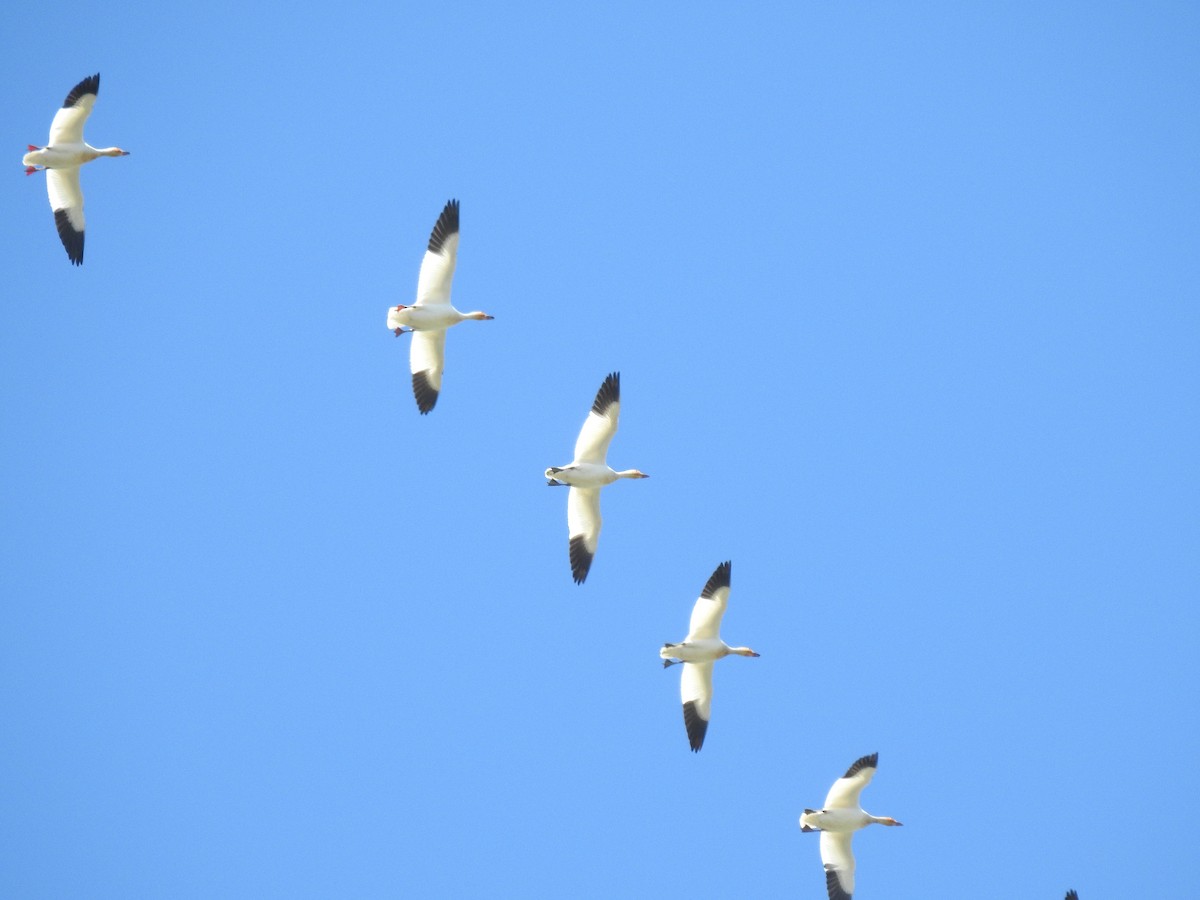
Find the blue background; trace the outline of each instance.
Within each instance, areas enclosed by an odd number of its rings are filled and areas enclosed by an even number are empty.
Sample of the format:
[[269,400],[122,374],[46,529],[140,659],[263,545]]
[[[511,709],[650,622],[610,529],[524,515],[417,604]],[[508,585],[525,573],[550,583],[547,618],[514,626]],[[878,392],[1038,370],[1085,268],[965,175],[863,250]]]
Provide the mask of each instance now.
[[[1194,3],[621,4],[76,5],[5,19],[1,104],[12,169],[0,183],[0,466],[0,893],[11,897],[826,896],[816,840],[796,820],[859,755],[881,753],[864,807],[906,825],[859,834],[857,898],[1018,898],[1185,896],[1196,889],[1188,811],[1197,807],[1200,311],[1200,9]],[[406,344],[385,331],[386,307],[411,300],[429,231],[448,197],[463,200],[455,305],[496,315],[452,330],[439,406],[421,418],[411,395]],[[564,493],[544,487],[543,468],[566,463],[595,390],[611,370],[622,372],[622,422],[608,461],[653,476],[605,489],[605,530],[586,586],[570,583]],[[23,145],[40,142],[70,86],[99,70],[103,83],[85,137],[133,153],[86,166],[87,261],[72,268],[55,234],[42,177],[20,176]],[[697,592],[723,559],[733,559],[733,589],[722,635],[763,655],[718,663],[712,725],[701,754],[687,752],[675,670],[661,670],[656,648],[683,637]]]

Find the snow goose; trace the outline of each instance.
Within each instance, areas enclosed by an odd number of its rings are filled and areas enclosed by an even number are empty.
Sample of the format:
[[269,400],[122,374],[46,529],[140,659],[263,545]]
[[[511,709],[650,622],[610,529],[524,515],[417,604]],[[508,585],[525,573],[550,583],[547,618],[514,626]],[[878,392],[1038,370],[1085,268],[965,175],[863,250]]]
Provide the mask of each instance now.
[[70,92],[52,121],[48,143],[44,148],[29,144],[23,160],[26,175],[45,170],[48,192],[57,230],[71,264],[82,265],[84,250],[85,222],[79,176],[80,166],[101,156],[127,156],[129,152],[116,147],[97,149],[83,141],[83,129],[97,98],[100,77],[98,73],[79,82]]
[[416,300],[412,306],[398,305],[388,309],[387,326],[397,336],[406,333],[413,333],[410,355],[410,365],[414,395],[421,415],[429,413],[436,405],[442,381],[446,329],[465,320],[493,320],[493,316],[478,311],[463,313],[451,306],[450,296],[459,239],[459,201],[451,199],[445,206],[432,231],[420,269]]
[[835,781],[826,798],[824,807],[820,810],[805,809],[799,821],[803,832],[820,831],[820,851],[826,874],[827,889],[830,900],[850,900],[854,887],[855,860],[851,848],[851,841],[854,832],[873,823],[891,826],[903,825],[891,817],[878,817],[868,814],[861,808],[859,798],[862,790],[871,780],[877,768],[878,752],[854,761],[843,777]]
[[718,566],[706,583],[692,611],[688,636],[679,644],[666,643],[660,651],[664,668],[679,663],[684,663],[681,685],[684,721],[691,750],[696,753],[701,749],[711,716],[712,674],[714,661],[732,654],[757,658],[760,654],[747,647],[729,647],[719,636],[720,625],[727,606],[731,583],[731,562],[727,561]]
[[544,473],[550,486],[570,485],[568,502],[569,557],[573,579],[579,585],[585,581],[597,548],[602,522],[599,500],[601,488],[621,478],[645,478],[649,476],[635,469],[616,471],[607,466],[606,458],[609,445],[617,429],[620,407],[620,375],[614,372],[608,375],[598,391],[591,409],[577,439],[573,460],[568,466],[547,468]]

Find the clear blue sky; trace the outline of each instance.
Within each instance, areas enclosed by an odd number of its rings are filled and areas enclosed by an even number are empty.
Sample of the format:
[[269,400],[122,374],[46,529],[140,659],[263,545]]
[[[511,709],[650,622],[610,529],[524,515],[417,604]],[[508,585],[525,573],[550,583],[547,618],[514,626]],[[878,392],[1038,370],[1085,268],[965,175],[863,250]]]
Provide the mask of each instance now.
[[[825,896],[816,840],[796,820],[859,755],[881,753],[863,805],[906,825],[859,834],[857,900],[945,897],[1107,900],[1194,892],[1197,720],[1200,565],[1200,253],[1200,11],[1194,3],[942,3],[914,4],[412,4],[82,6],[70,16],[8,16],[0,56],[9,176],[0,180],[0,416],[0,893],[12,897]],[[496,316],[451,331],[443,393],[433,414],[419,417],[409,387],[407,343],[385,330],[386,307],[411,300],[428,232],[449,197],[463,201],[455,305]],[[543,468],[564,463],[601,379],[622,372],[622,421],[609,461],[653,476],[605,489],[602,542],[586,586],[571,584],[563,492],[545,487]],[[72,268],[56,236],[41,177],[21,176],[23,145],[44,142],[53,112],[76,81],[99,70],[103,85],[85,136],[133,152],[82,171],[88,218],[86,264]],[[657,648],[684,635],[691,606],[714,566],[734,561],[725,637],[763,655],[718,663],[713,718],[702,753],[687,751],[675,670],[662,671]]]

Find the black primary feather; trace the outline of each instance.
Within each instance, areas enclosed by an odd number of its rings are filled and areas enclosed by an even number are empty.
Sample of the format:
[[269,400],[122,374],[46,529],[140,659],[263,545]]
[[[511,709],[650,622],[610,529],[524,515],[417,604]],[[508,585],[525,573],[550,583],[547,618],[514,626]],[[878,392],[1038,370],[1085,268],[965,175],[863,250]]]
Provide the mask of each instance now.
[[74,106],[80,98],[88,94],[98,95],[100,75],[97,73],[94,75],[86,78],[79,82],[69,93],[63,103],[63,108],[69,108]]
[[426,372],[422,371],[413,374],[412,379],[413,391],[420,413],[424,415],[430,412],[436,404],[438,397],[438,391],[433,388]]
[[620,375],[617,371],[608,375],[598,391],[592,406],[591,411],[601,416],[605,416],[610,406],[620,401]]
[[705,585],[700,596],[705,599],[711,599],[714,595],[716,591],[722,588],[730,588],[731,584],[731,561],[726,561],[718,566]]
[[428,244],[428,251],[441,254],[445,242],[450,236],[459,233],[459,200],[453,199],[448,201],[433,229]]

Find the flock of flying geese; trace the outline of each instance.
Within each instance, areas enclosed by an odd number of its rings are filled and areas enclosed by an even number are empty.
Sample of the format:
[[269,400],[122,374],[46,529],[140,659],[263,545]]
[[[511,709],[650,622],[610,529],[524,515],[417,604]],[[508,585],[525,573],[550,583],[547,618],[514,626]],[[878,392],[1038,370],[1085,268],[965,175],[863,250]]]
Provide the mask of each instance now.
[[[446,330],[466,320],[490,320],[494,317],[479,311],[464,313],[451,306],[450,297],[459,240],[459,201],[447,202],[433,229],[420,267],[416,299],[411,306],[397,305],[388,309],[387,326],[395,335],[412,334],[410,357],[413,391],[420,414],[428,414],[437,404],[442,385]],[[649,476],[635,469],[615,471],[607,463],[608,448],[617,430],[620,407],[620,376],[615,371],[604,379],[576,441],[573,460],[568,465],[548,467],[544,472],[550,486],[569,486],[567,510],[570,567],[574,583],[584,583],[596,552],[601,528],[600,489],[622,478],[641,479]],[[119,147],[95,148],[83,141],[83,129],[98,96],[98,74],[83,79],[71,90],[53,119],[47,146],[28,145],[23,161],[26,176],[44,170],[56,228],[72,265],[83,263],[85,226],[79,167],[100,157],[130,155]],[[759,657],[751,648],[727,646],[719,634],[731,587],[731,562],[722,562],[707,581],[693,609],[687,636],[679,643],[666,643],[660,651],[664,667],[682,664],[681,691],[685,729],[692,752],[701,750],[711,716],[712,672],[715,661],[730,655]],[[856,864],[850,847],[853,833],[871,824],[901,826],[894,818],[870,815],[861,808],[859,797],[876,772],[878,753],[859,758],[831,788],[821,809],[805,809],[799,821],[802,832],[820,832],[820,851],[830,900],[852,900]],[[1072,889],[1064,900],[1079,900]]]

